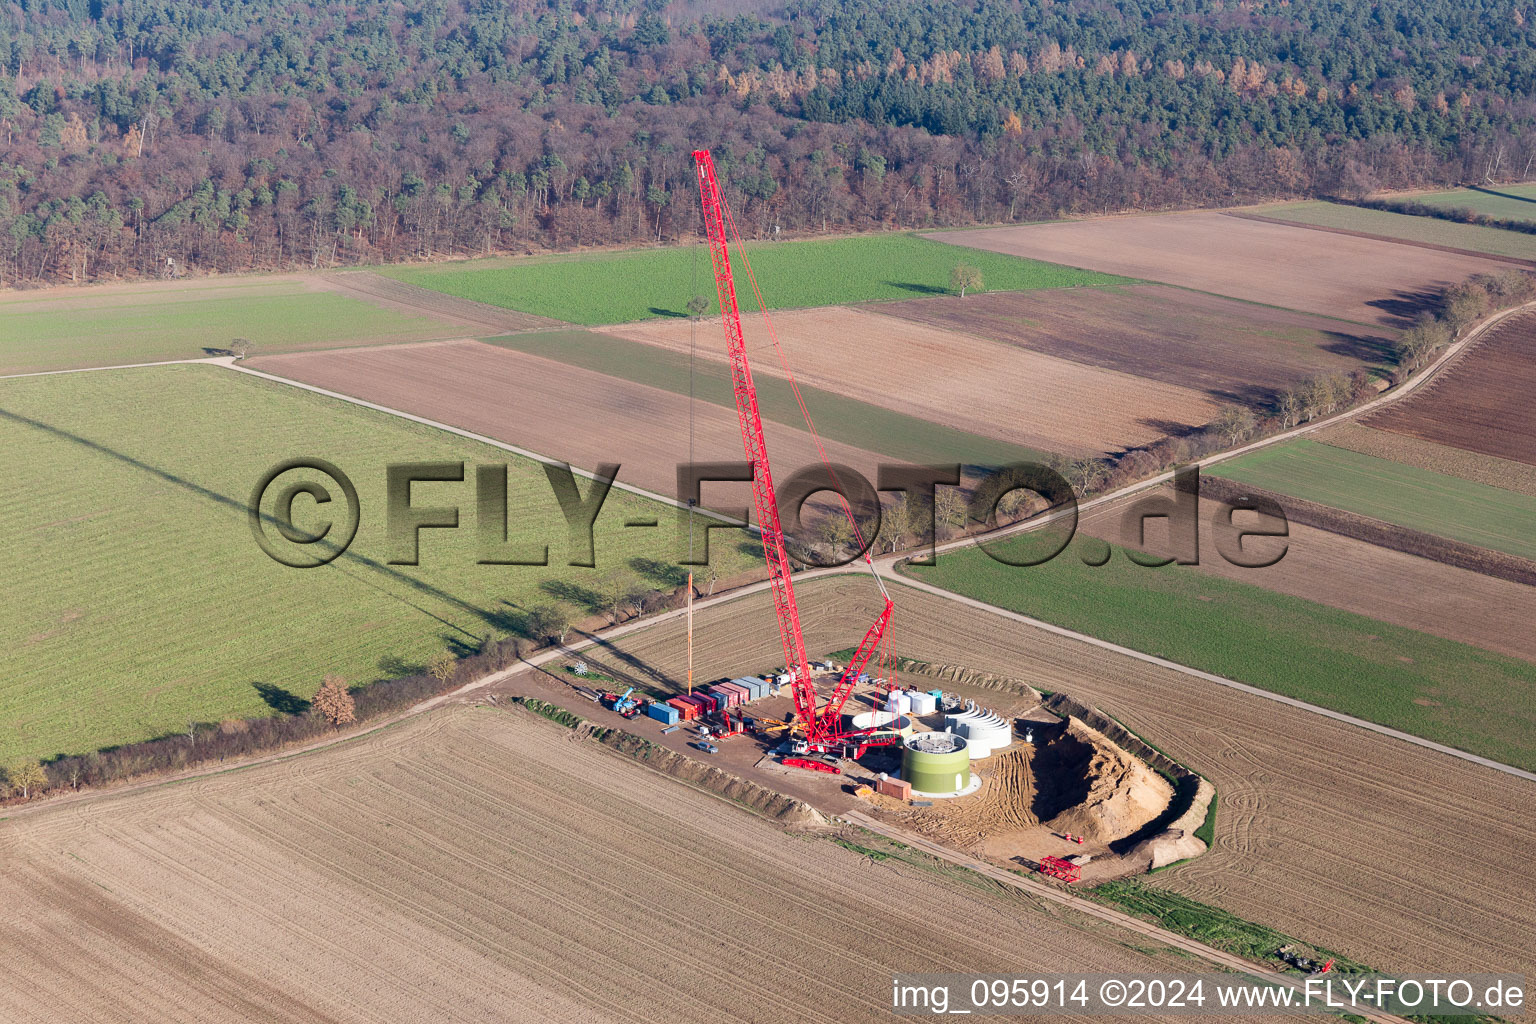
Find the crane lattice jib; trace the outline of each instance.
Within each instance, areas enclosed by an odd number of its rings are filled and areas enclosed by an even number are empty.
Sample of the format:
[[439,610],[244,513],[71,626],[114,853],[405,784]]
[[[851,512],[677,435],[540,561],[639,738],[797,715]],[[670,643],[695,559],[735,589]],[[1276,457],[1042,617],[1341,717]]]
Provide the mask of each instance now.
[[728,251],[719,190],[709,150],[694,151],[705,225],[729,353],[733,386],[746,456],[753,469],[752,487],[757,518],[764,550],[787,669],[793,676],[792,693],[799,720],[805,723],[808,739],[818,739],[824,729],[816,714],[816,692],[808,662],[776,498],[757,399],[747,355]]
[[882,611],[865,635],[835,686],[829,701],[820,714],[821,732],[826,735],[842,733],[841,715],[843,707],[855,687],[860,676],[880,643],[893,613],[893,602],[887,597]]

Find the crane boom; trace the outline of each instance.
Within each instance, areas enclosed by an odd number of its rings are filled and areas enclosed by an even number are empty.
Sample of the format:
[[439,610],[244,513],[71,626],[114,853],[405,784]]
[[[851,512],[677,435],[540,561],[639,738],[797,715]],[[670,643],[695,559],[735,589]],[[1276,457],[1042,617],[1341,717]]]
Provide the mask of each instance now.
[[756,392],[751,373],[731,269],[719,190],[709,150],[694,151],[705,225],[727,341],[734,392],[746,455],[753,469],[752,491],[783,648],[785,665],[793,677],[792,690],[796,711],[811,733],[817,730],[816,692],[806,652],[777,503]]
[[704,221],[716,282],[745,452],[753,470],[752,484],[755,507],[787,669],[792,675],[791,689],[798,720],[805,724],[807,742],[814,748],[823,749],[841,744],[862,747],[893,742],[893,734],[871,735],[875,730],[844,732],[841,722],[842,708],[881,641],[892,614],[892,602],[886,594],[884,608],[866,634],[833,689],[832,698],[824,708],[817,708],[817,693],[806,651],[757,397],[747,354],[728,247],[724,207],[710,151],[694,151]]

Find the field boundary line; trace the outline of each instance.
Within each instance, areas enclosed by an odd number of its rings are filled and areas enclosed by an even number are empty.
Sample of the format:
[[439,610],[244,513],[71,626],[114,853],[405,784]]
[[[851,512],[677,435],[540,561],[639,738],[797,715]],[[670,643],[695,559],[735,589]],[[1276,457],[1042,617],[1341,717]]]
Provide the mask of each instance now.
[[[1159,941],[1212,963],[1300,991],[1304,990],[1306,980],[1272,970],[1268,967],[1175,933],[1161,926],[1037,880],[970,857],[915,834],[881,822],[856,809],[839,816],[868,830],[1004,884]],[[1370,1010],[1359,1015],[1378,1024],[1407,1024],[1405,1018]]]
[[[1223,212],[1232,218],[1285,226],[1298,227],[1346,236],[1411,246],[1423,249],[1511,264],[1527,269],[1536,269],[1536,261],[1524,258],[1484,252],[1439,244],[1372,233],[1363,231],[1277,218],[1246,210],[1228,210]],[[1469,227],[1484,226],[1468,224]]]
[[[299,381],[241,365],[232,357],[217,357],[206,361],[248,375],[313,393],[430,427],[493,447],[547,466],[567,466],[573,474],[591,480],[596,480],[596,474],[591,471],[534,451],[442,422]],[[677,499],[614,479],[611,487],[685,511],[691,510],[687,504]],[[699,506],[691,511],[729,525],[742,526],[740,521]]]
[[0,375],[1,380],[57,375],[97,372],[175,365],[202,364],[218,365],[231,358],[215,356],[126,364],[119,364],[107,366],[73,368]]
[[1128,657],[1254,696],[1261,697],[1346,724],[1358,727],[1439,753],[1445,754],[1536,783],[1535,773],[1341,712],[1205,671],[1041,620],[950,591],[897,573],[893,578],[897,583],[983,611],[989,612],[1051,634],[1082,642],[1109,652]]

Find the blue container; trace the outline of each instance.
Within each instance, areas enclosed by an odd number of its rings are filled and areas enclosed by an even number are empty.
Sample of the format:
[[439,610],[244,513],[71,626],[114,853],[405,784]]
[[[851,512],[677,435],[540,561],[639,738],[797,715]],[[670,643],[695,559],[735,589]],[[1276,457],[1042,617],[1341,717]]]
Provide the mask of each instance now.
[[654,702],[648,705],[646,711],[648,716],[661,722],[666,725],[671,725],[676,723],[679,717],[679,713],[676,708],[664,703]]
[[731,680],[732,683],[748,691],[748,699],[753,700],[757,699],[763,695],[763,687],[762,680],[752,677],[741,677]]

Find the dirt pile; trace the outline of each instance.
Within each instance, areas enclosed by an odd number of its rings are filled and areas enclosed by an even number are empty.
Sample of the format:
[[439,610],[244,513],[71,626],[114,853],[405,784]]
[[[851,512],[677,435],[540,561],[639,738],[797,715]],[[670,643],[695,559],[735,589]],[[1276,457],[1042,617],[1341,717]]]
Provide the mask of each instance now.
[[1171,784],[1102,734],[1074,718],[1068,720],[1066,733],[1045,747],[1036,759],[1036,815],[1057,832],[1068,832],[1101,842],[1108,842],[1131,835],[1163,813],[1174,796]]
[[814,807],[802,801],[769,789],[650,742],[636,735],[615,729],[593,729],[590,734],[601,743],[674,778],[731,800],[785,825],[812,828],[826,826],[826,820]]
[[1201,779],[1197,792],[1186,811],[1159,833],[1135,844],[1125,856],[1127,860],[1138,861],[1144,858],[1148,861],[1147,870],[1154,870],[1204,853],[1207,848],[1206,843],[1195,835],[1196,830],[1203,824],[1216,791],[1207,780]]

